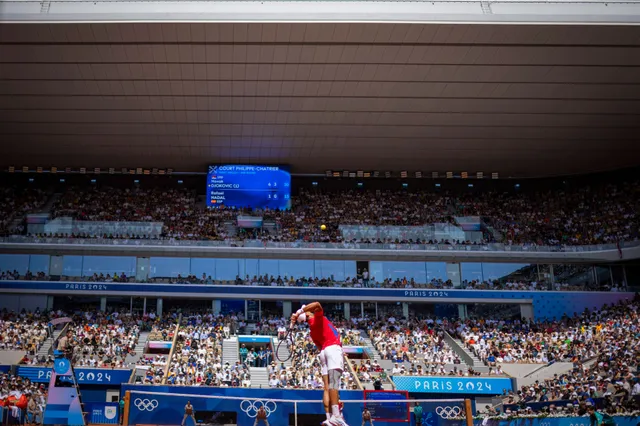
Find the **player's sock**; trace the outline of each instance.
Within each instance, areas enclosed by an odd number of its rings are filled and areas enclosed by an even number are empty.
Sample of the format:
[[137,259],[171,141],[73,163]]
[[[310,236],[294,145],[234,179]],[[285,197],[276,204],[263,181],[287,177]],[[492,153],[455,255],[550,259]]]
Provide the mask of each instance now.
[[333,405],[331,406],[332,410],[332,415],[336,417],[339,417],[341,415],[339,405]]
[[326,415],[326,419],[329,420],[330,420],[331,416],[331,413],[327,412],[325,413]]

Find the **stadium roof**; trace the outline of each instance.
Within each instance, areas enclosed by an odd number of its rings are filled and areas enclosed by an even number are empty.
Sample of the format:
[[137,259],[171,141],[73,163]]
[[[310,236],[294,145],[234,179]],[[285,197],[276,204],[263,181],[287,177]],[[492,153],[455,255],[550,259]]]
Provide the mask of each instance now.
[[527,177],[572,174],[640,165],[640,30],[639,26],[355,23],[59,23],[0,25],[0,165],[78,167],[153,167],[204,172],[208,163],[289,163],[295,173],[322,173],[326,170],[380,170],[498,172],[503,176]]

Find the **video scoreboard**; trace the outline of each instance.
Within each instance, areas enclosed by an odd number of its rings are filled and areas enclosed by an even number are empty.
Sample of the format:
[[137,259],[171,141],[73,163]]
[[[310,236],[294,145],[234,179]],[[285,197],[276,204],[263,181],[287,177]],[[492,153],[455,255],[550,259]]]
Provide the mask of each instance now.
[[223,206],[240,208],[247,207],[262,209],[266,208],[283,210],[290,206],[291,186],[291,176],[287,167],[268,165],[213,165],[209,167],[207,179],[207,205],[211,207]]

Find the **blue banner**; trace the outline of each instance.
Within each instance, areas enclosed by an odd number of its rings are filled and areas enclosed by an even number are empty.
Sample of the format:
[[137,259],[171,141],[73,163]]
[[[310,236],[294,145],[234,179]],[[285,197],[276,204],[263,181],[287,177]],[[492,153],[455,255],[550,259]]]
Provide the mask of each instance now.
[[[76,379],[79,385],[85,384],[94,385],[119,385],[123,383],[128,383],[131,375],[131,370],[127,369],[98,369],[76,368],[74,370]],[[51,377],[52,368],[45,367],[18,366],[18,376],[30,379],[32,382],[41,383],[48,383]]]
[[340,299],[344,301],[383,301],[439,303],[443,302],[462,303],[461,298],[471,303],[490,299],[494,302],[517,303],[533,303],[535,318],[560,318],[565,314],[572,316],[577,312],[583,312],[585,308],[593,309],[601,307],[605,304],[614,304],[634,297],[634,293],[606,292],[568,292],[524,291],[460,290],[393,289],[298,287],[271,287],[200,285],[117,283],[80,283],[45,281],[0,281],[0,292],[23,293],[37,292],[51,295],[60,294],[76,295],[89,293],[97,296],[114,295],[130,295],[156,297],[167,295],[178,297],[209,297],[219,299],[257,299],[261,298],[278,300],[333,300]]
[[270,337],[258,336],[239,336],[238,340],[240,344],[241,343],[252,343],[267,344],[271,344],[272,342],[272,338]]
[[98,403],[92,402],[90,403],[84,403],[84,410],[87,414],[89,423],[96,424],[119,424],[119,403]]
[[[258,408],[263,405],[267,411],[269,424],[274,426],[289,425],[289,418],[295,411],[294,402],[279,402],[271,401],[282,399],[298,401],[297,410],[298,415],[315,415],[317,422],[299,422],[300,425],[318,424],[325,420],[324,409],[322,402],[323,391],[309,390],[260,389],[160,386],[122,385],[122,392],[139,390],[143,393],[131,392],[128,424],[180,425],[183,418],[185,402],[190,401],[194,408],[196,419],[204,420],[225,413],[236,413],[237,426],[253,426]],[[343,412],[348,424],[357,425],[361,423],[363,404],[357,403],[346,403]],[[340,395],[343,400],[363,400],[363,391],[341,391]],[[203,398],[198,396],[209,395],[239,397],[252,399],[235,399]],[[170,393],[173,395],[151,395],[143,392],[153,392]],[[385,422],[376,422],[376,426],[386,426]],[[194,426],[189,418],[185,425]],[[176,395],[185,394],[190,396]]]
[[8,373],[11,369],[11,366],[9,365],[0,365],[0,374]]
[[499,395],[512,390],[512,380],[509,378],[466,377],[440,376],[427,377],[421,376],[394,376],[392,378],[397,390],[403,390],[408,392],[446,394],[485,395]]

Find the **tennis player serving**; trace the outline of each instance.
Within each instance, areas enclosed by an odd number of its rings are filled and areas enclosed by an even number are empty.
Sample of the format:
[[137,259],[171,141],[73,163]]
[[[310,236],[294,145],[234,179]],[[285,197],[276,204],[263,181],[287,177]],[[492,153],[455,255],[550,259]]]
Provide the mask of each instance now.
[[339,332],[331,322],[324,316],[322,307],[319,302],[314,302],[303,306],[291,317],[292,326],[297,322],[307,322],[309,326],[311,339],[320,351],[319,357],[324,385],[323,402],[327,418],[321,425],[328,426],[348,426],[341,415],[339,393],[341,376],[344,369],[343,352]]

